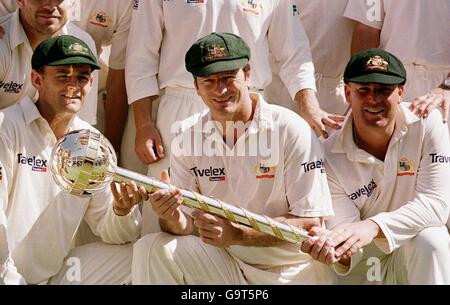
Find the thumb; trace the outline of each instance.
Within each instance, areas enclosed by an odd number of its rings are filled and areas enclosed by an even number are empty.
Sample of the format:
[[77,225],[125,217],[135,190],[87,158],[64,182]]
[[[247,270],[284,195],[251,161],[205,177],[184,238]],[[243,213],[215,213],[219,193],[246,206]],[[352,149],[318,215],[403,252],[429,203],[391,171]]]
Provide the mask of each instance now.
[[161,180],[165,183],[169,184],[170,182],[170,178],[167,170],[163,170],[161,173]]

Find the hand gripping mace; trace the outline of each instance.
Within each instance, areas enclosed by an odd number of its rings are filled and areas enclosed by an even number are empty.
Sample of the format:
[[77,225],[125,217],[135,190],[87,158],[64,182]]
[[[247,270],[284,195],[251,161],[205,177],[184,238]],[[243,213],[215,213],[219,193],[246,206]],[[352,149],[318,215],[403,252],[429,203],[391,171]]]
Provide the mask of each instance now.
[[[88,197],[97,191],[106,188],[112,181],[128,183],[133,180],[139,185],[144,186],[147,191],[151,193],[161,189],[169,189],[171,186],[161,181],[121,168],[117,166],[117,157],[111,144],[102,134],[89,130],[77,130],[68,133],[58,141],[52,152],[51,170],[54,179],[59,186],[71,194],[82,197]],[[250,227],[258,231],[263,232],[292,243],[300,243],[311,237],[303,230],[286,223],[276,221],[268,216],[255,214],[246,210],[200,194],[186,190],[180,190],[183,197],[183,205],[222,217],[234,222]]]

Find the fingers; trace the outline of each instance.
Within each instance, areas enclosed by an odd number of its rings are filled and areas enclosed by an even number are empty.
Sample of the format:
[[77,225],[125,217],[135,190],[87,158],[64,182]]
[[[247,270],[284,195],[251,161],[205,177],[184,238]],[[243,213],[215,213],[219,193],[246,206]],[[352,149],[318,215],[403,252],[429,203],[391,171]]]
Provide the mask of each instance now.
[[114,212],[118,215],[124,215],[128,214],[133,206],[141,202],[142,198],[145,198],[147,193],[145,189],[142,186],[140,191],[134,181],[131,181],[128,185],[123,182],[121,182],[119,187],[120,193],[117,189],[115,181],[111,183],[110,186],[114,199]]
[[450,106],[449,107],[450,101],[444,98],[441,101],[440,105],[440,109],[443,117],[443,123],[447,123],[449,114],[449,110]]
[[142,199],[142,200],[147,201],[149,198],[149,194],[147,190],[146,190],[144,186],[139,186],[138,190],[140,195]]
[[312,126],[311,126],[312,128],[315,132],[318,137],[323,136],[325,139],[328,138],[328,134],[325,129],[325,125],[321,122],[323,121],[314,121]]
[[163,147],[161,138],[159,134],[156,134],[154,138],[154,146],[156,150],[157,156],[157,157],[161,159],[164,158],[164,149]]
[[147,164],[153,163],[164,157],[164,150],[159,132],[154,126],[150,126],[146,125],[136,130],[135,147],[136,153],[141,161]]
[[170,179],[169,174],[167,170],[163,170],[161,173],[161,180],[165,183],[170,184]]
[[159,160],[154,148],[153,141],[149,141],[151,140],[147,141],[145,145],[145,149],[144,154],[146,158],[148,163],[153,163]]
[[341,126],[340,122],[344,121],[339,117],[333,116],[330,116],[327,118],[322,119],[322,121],[325,125],[330,127],[334,129],[340,129],[341,127]]
[[335,254],[337,258],[341,257],[344,253],[350,250],[351,250],[352,253],[356,253],[356,252],[358,249],[356,245],[354,245],[358,242],[359,238],[358,237],[353,235],[349,238],[341,245],[335,248]]
[[[435,95],[433,94],[426,94],[415,99],[411,104],[409,108],[412,111],[419,117],[421,117],[428,114],[431,110],[435,108],[437,104],[436,105],[434,99]],[[428,107],[428,112],[427,110]]]
[[150,195],[151,204],[153,209],[158,216],[164,219],[169,221],[173,220],[175,221],[178,217],[180,212],[179,212],[178,208],[182,203],[183,199],[181,196],[174,194],[175,192],[165,190],[161,190]]
[[424,118],[428,117],[429,113],[431,113],[431,111],[440,105],[442,100],[442,96],[438,95],[431,95],[428,100],[428,105],[425,104],[422,114]]
[[113,181],[110,185],[111,190],[114,198],[116,202],[120,202],[121,198],[118,192],[116,187],[116,183],[114,182]]

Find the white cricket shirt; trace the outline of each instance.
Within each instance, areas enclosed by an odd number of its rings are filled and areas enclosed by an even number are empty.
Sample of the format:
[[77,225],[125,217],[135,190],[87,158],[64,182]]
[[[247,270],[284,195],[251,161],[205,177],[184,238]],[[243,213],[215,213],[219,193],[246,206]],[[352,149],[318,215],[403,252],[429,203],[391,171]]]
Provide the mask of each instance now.
[[381,30],[380,39],[380,47],[400,58],[405,65],[413,64],[431,66],[446,66],[450,68],[450,1],[446,0],[433,0],[432,2],[420,0],[390,0],[370,1],[368,5],[366,0],[349,0],[344,16],[364,24]]
[[[332,228],[341,223],[348,223],[366,219],[371,219],[379,225],[386,238],[375,239],[375,243],[384,253],[389,254],[417,235],[424,228],[432,226],[445,226],[449,216],[450,200],[450,189],[447,184],[450,179],[450,146],[447,126],[443,124],[439,111],[433,111],[427,119],[419,119],[402,105],[398,114],[395,130],[390,142],[384,163],[365,151],[358,148],[354,142],[352,128],[352,115],[348,118],[342,130],[335,134],[325,142],[326,165],[328,180],[333,202],[335,217],[328,219],[327,225]],[[352,262],[353,267],[358,262]],[[358,255],[358,260],[363,256]]]
[[[0,110],[17,103],[23,96],[35,97],[36,89],[32,86],[30,77],[31,73],[31,60],[33,52],[25,32],[21,24],[19,16],[19,10],[14,11],[16,12],[2,18],[0,24],[5,30],[5,36],[0,41]],[[79,114],[81,118],[94,125],[96,121],[97,98],[98,76],[98,71],[93,71],[94,79],[91,91],[88,96]],[[96,56],[95,43],[88,34],[73,24],[69,22],[60,30],[59,35],[72,35],[84,41]]]
[[[322,151],[319,141],[307,123],[292,111],[279,106],[267,104],[259,94],[253,120],[249,124],[247,130],[238,140],[232,149],[224,142],[219,127],[211,119],[209,112],[205,113],[196,124],[184,131],[178,138],[183,155],[178,151],[172,151],[170,165],[171,183],[180,187],[196,191],[207,196],[212,196],[230,204],[247,209],[252,212],[274,217],[290,214],[302,217],[323,217],[332,216],[333,212],[324,167]],[[299,253],[298,246],[265,247],[264,251],[259,251],[247,250],[253,247],[232,246],[227,249],[246,263],[257,265],[284,265],[310,261],[309,255]],[[252,150],[256,142],[262,148]],[[199,146],[203,150],[198,152]]]
[[310,88],[315,90],[314,68],[312,63],[308,40],[294,8],[294,0],[264,0],[242,1],[216,0],[184,1],[141,0],[135,2],[129,39],[126,69],[127,91],[130,103],[145,97],[159,94],[159,90],[168,87],[194,88],[192,77],[186,70],[184,60],[186,52],[196,40],[212,32],[230,32],[238,35],[246,41],[252,52],[251,60],[252,74],[251,87],[262,89],[271,82],[271,71],[268,58],[270,52],[276,60],[281,62],[281,76],[292,97],[301,89]]
[[[78,227],[83,219],[87,222],[94,234],[101,237],[104,242],[119,244],[134,240],[140,233],[140,215],[138,209],[123,217],[116,216],[112,211],[113,198],[109,188],[90,198],[80,198],[69,194],[59,188],[53,180],[49,167],[51,152],[57,140],[47,122],[40,114],[30,97],[25,97],[19,103],[0,112],[0,165],[2,169],[2,179],[0,183],[0,206],[4,209],[7,219],[7,230],[8,242],[19,273],[23,275],[28,283],[36,283],[44,280],[55,274],[60,268],[64,258],[72,247]],[[72,123],[71,130],[80,129],[93,129],[90,125],[76,117]]]

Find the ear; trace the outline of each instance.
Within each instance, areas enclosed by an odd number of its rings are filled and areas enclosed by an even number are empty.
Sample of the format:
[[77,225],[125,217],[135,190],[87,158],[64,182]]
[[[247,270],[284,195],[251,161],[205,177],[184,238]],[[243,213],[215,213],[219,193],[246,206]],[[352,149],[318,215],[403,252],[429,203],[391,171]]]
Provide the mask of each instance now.
[[197,91],[198,93],[199,87],[198,86],[197,77],[194,76],[194,84],[195,88]]
[[32,84],[38,91],[42,88],[43,84],[43,76],[41,74],[34,70],[32,70],[31,75],[31,80]]
[[404,85],[399,85],[398,88],[398,93],[400,97],[399,102],[398,101],[399,105],[402,101],[402,100],[404,93]]
[[345,96],[347,103],[351,104],[350,93],[351,93],[350,86],[347,84],[346,83],[344,88]]
[[250,69],[246,71],[244,69],[243,73],[244,71],[244,77],[245,83],[247,87],[250,87],[251,71]]
[[22,9],[23,9],[24,5],[24,0],[16,0],[19,8]]

